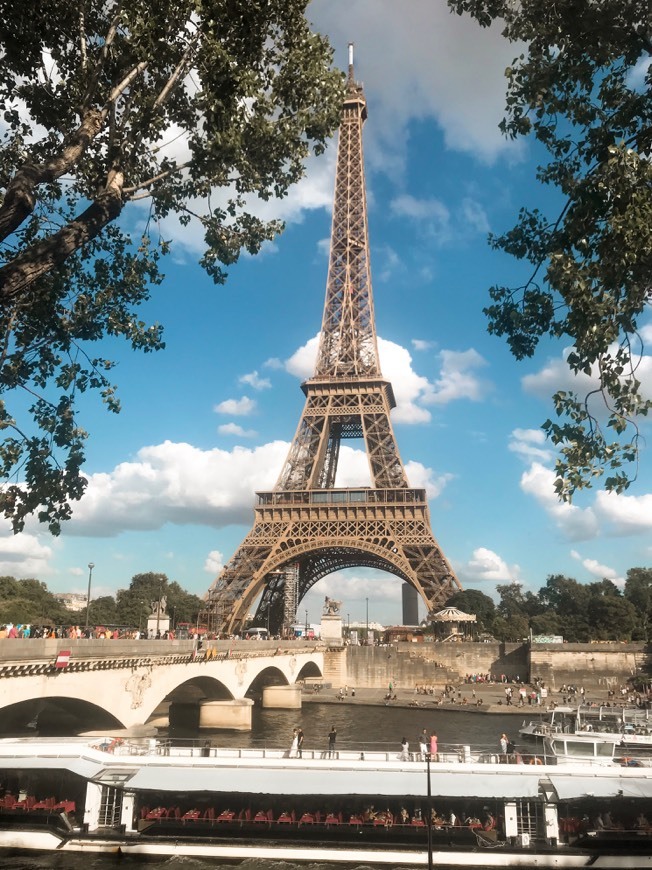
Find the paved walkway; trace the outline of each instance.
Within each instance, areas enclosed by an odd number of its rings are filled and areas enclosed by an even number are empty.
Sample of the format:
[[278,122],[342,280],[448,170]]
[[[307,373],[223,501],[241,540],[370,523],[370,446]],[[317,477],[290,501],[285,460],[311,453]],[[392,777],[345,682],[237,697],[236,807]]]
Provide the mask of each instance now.
[[[564,696],[557,692],[542,700],[541,706],[526,703],[520,707],[518,703],[518,685],[512,684],[517,701],[510,706],[505,703],[505,686],[499,683],[493,684],[473,684],[461,683],[455,687],[455,701],[449,701],[439,704],[438,700],[441,690],[440,686],[435,696],[415,694],[413,690],[397,688],[392,690],[392,700],[387,702],[387,689],[349,688],[342,701],[338,698],[340,686],[324,688],[317,692],[313,692],[309,689],[302,694],[302,703],[337,704],[347,705],[409,707],[416,707],[431,710],[485,714],[498,713],[502,715],[514,714],[522,717],[525,711],[534,714],[538,712],[545,713],[549,704],[553,702],[557,705],[562,704]],[[585,697],[587,702],[603,704],[607,702],[607,690],[600,687],[588,690]],[[568,702],[573,705],[579,703],[580,698],[579,694]],[[472,696],[475,688],[476,698]]]

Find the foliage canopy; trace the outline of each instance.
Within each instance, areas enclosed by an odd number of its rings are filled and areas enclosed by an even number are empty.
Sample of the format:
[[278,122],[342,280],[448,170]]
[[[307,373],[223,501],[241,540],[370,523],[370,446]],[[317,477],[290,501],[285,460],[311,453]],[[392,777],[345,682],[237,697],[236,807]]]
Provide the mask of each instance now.
[[564,203],[559,213],[548,216],[536,208],[522,207],[517,225],[502,236],[491,236],[491,245],[529,263],[529,277],[521,287],[494,286],[490,290],[492,304],[486,309],[490,331],[506,339],[516,359],[532,356],[542,335],[571,340],[572,348],[566,359],[571,373],[591,376],[589,390],[560,390],[552,397],[557,419],[548,419],[542,427],[559,450],[555,488],[564,500],[606,473],[605,488],[621,493],[636,476],[640,440],[639,423],[652,406],[651,397],[642,390],[638,370],[644,346],[638,327],[652,300],[652,42],[649,0],[523,0],[449,0],[449,7],[458,14],[469,13],[484,27],[496,22],[505,37],[522,51],[507,70],[506,116],[500,127],[511,138],[533,134],[549,153],[549,163],[538,168],[538,180],[558,188]]
[[[110,411],[120,410],[109,375],[114,363],[90,347],[105,336],[125,338],[133,348],[147,352],[163,348],[161,325],[142,322],[135,313],[161,279],[160,258],[170,246],[160,234],[160,220],[175,214],[183,225],[198,219],[206,242],[201,265],[218,285],[243,249],[255,253],[281,230],[279,221],[263,222],[252,211],[247,199],[281,197],[302,175],[307,154],[321,151],[338,120],[343,84],[341,73],[331,69],[332,52],[326,40],[312,32],[304,15],[308,0],[174,0],[114,2],[103,0],[0,0],[0,177],[0,391],[5,395],[0,404],[0,477],[8,482],[0,494],[0,508],[19,532],[32,512],[55,533],[71,513],[70,501],[82,497],[85,432],[75,418],[78,394],[97,389]],[[124,209],[138,200],[144,203],[130,223],[146,227],[132,241]]]

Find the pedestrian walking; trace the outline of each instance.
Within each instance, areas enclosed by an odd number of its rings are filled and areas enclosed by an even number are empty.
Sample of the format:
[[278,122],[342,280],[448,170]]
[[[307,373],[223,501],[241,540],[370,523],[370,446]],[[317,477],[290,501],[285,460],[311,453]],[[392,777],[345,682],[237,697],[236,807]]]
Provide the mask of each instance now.
[[298,745],[298,732],[297,728],[293,728],[293,737],[291,745],[289,752],[289,757],[293,758],[297,757]]
[[335,726],[332,726],[328,736],[328,757],[331,758],[335,757],[335,752],[337,733]]
[[430,748],[430,755],[432,761],[437,761],[438,755],[438,739],[436,734],[433,730],[430,735],[430,742],[429,740]]

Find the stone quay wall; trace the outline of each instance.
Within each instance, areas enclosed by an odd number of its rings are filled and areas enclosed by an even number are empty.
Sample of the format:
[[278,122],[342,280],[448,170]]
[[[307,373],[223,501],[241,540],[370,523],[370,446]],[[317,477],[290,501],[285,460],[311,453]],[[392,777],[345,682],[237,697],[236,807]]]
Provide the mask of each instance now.
[[545,681],[553,690],[558,690],[563,685],[569,685],[608,689],[614,689],[626,683],[632,677],[651,673],[650,667],[652,660],[645,643],[591,643],[589,644],[533,644],[530,651],[530,673],[532,678],[538,677]]
[[345,654],[345,667],[339,667],[342,684],[363,688],[388,688],[390,681],[396,688],[411,689],[416,685],[441,685],[462,681],[467,674],[491,674],[524,681],[540,678],[553,690],[569,684],[607,690],[624,684],[633,676],[652,673],[652,649],[641,643],[617,644],[527,644],[456,642],[452,643],[396,643],[385,646],[348,646],[340,655]]

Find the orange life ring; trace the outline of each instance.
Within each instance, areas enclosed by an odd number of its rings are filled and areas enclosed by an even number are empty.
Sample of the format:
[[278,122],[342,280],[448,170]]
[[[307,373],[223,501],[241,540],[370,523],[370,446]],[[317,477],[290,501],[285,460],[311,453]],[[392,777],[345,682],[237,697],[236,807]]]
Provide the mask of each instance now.
[[530,765],[541,765],[543,764],[542,760],[538,757],[534,755],[529,762]]

